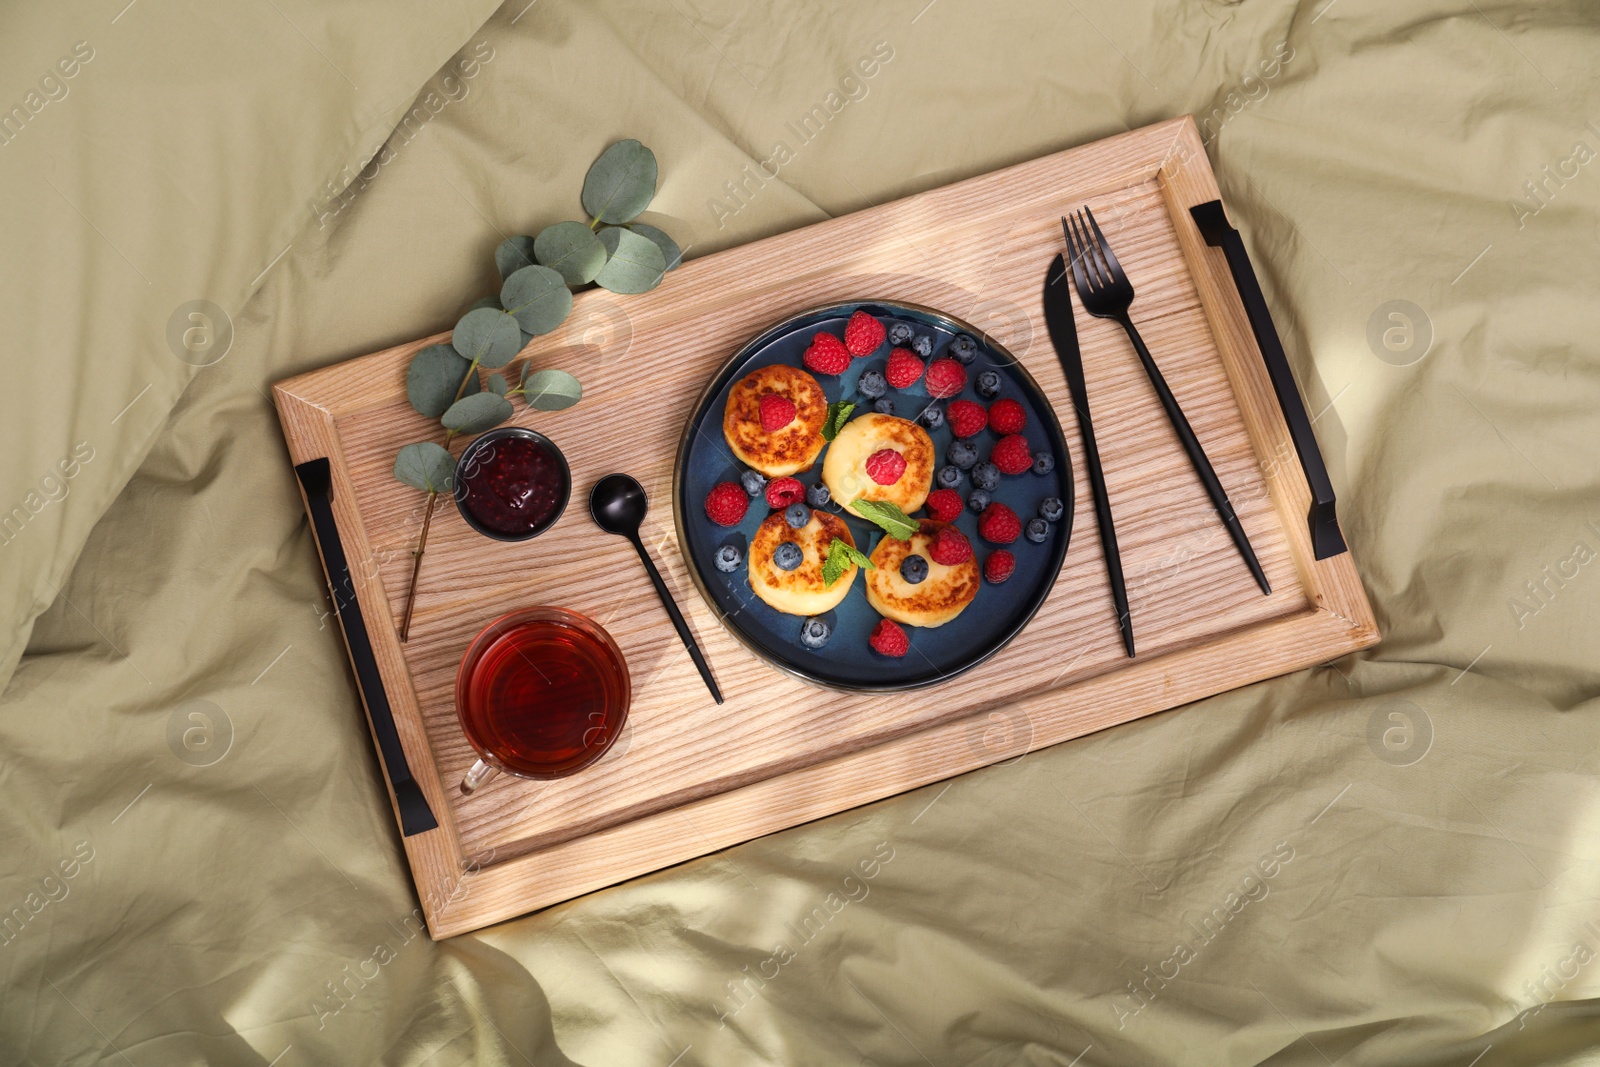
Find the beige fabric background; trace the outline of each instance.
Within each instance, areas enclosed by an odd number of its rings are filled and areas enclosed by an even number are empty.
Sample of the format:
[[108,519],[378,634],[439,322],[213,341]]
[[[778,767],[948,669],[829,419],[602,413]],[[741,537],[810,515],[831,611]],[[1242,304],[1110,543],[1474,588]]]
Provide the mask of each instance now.
[[[35,578],[78,558],[0,700],[0,906],[31,915],[0,947],[0,1061],[31,1064],[1148,1064],[1577,1064],[1600,1059],[1600,883],[1596,629],[1600,607],[1596,274],[1600,179],[1581,157],[1600,149],[1596,5],[1175,0],[994,4],[579,3],[513,0],[481,29],[351,4],[337,41],[352,64],[408,47],[433,58],[386,68],[412,94],[453,49],[493,48],[477,77],[324,220],[263,216],[253,174],[204,170],[187,187],[216,205],[183,231],[155,228],[160,169],[125,171],[112,127],[135,139],[158,118],[117,109],[117,93],[156,92],[274,161],[287,149],[249,118],[276,77],[306,89],[292,104],[305,124],[377,121],[330,79],[283,71],[291,43],[194,72],[158,50],[88,67],[62,109],[100,127],[73,143],[72,173],[126,173],[94,206],[108,235],[186,241],[158,268],[159,308],[126,314],[121,261],[57,209],[28,233],[73,233],[67,255],[6,243],[15,383],[4,395],[17,488],[68,444],[61,421],[109,416],[161,359],[167,311],[214,279],[241,296],[279,246],[293,244],[234,315],[234,350],[198,374],[169,365],[93,483],[30,527],[29,569],[6,578],[21,619]],[[758,841],[442,945],[411,934],[414,898],[265,390],[272,380],[441,329],[493,283],[493,244],[573,213],[584,168],[611,139],[635,135],[657,150],[664,176],[653,214],[694,256],[1184,112],[1200,116],[1234,221],[1246,232],[1342,495],[1344,527],[1386,634],[1373,653],[1227,695]],[[723,191],[882,40],[895,54],[823,131],[737,213]],[[258,37],[268,13],[139,2],[154,39]],[[1421,306],[1434,338],[1425,358],[1404,368],[1377,358],[1366,334],[1373,312],[1396,298]],[[71,38],[23,32],[5,42],[11,72],[42,69]],[[208,713],[222,758],[202,767],[171,737]],[[793,932],[833,892],[849,899],[809,942]],[[32,188],[12,145],[0,153],[9,190]],[[77,296],[63,305],[33,299],[48,271]],[[1383,731],[1407,726],[1411,748],[1386,750]],[[33,210],[13,196],[7,238]],[[171,141],[148,139],[152,159],[173,160]],[[313,187],[340,170],[305,163]]]

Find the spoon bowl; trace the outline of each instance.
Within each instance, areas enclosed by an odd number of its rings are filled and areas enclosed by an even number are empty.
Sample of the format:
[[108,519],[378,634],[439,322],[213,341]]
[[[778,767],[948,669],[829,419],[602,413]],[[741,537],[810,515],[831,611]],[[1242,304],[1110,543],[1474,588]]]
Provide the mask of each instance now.
[[637,480],[628,475],[619,473],[605,476],[593,486],[590,496],[590,511],[595,522],[603,531],[632,539],[636,538],[648,511],[648,501],[645,491]]

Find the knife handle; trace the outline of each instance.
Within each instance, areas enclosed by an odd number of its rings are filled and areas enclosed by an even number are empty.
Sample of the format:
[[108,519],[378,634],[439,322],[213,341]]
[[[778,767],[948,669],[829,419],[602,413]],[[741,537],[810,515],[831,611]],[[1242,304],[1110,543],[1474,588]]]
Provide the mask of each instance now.
[[1307,517],[1315,558],[1320,560],[1348,551],[1337,521],[1335,494],[1303,401],[1241,235],[1228,221],[1219,199],[1191,207],[1190,212],[1207,244],[1223,251],[1267,370],[1307,481],[1312,503]]

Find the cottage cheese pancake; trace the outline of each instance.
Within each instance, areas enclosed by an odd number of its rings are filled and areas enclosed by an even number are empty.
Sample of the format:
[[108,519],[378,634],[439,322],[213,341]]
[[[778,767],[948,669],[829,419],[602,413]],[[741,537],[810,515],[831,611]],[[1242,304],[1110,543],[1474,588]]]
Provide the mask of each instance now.
[[823,480],[835,501],[844,507],[856,499],[892,502],[909,514],[922,506],[930,489],[935,467],[935,449],[927,431],[912,421],[878,413],[867,413],[846,423],[830,446],[823,464]]
[[[835,608],[849,592],[859,567],[852,562],[831,587],[824,587],[822,572],[831,542],[837,537],[854,548],[855,542],[844,521],[837,516],[819,509],[813,511],[806,525],[798,529],[789,525],[783,511],[776,511],[765,520],[752,539],[749,552],[748,574],[751,587],[758,597],[778,611],[800,616],[814,616]],[[773,558],[780,545],[790,541],[798,546],[801,556],[798,566],[786,570]]]
[[[925,519],[909,542],[892,537],[883,537],[870,556],[876,569],[867,571],[865,579],[867,602],[882,616],[904,624],[929,628],[941,626],[957,617],[976,596],[981,581],[977,560],[971,554],[959,565],[946,566],[935,561],[929,551],[930,540],[947,524]],[[918,555],[926,559],[926,578],[913,584],[902,573],[902,566],[909,555]]]
[[[788,476],[810,469],[825,443],[821,435],[828,405],[822,387],[808,372],[788,365],[772,365],[754,370],[731,387],[724,414],[723,431],[730,449],[739,460],[769,477]],[[774,429],[764,426],[761,408],[763,397],[781,398],[793,405],[792,420]]]

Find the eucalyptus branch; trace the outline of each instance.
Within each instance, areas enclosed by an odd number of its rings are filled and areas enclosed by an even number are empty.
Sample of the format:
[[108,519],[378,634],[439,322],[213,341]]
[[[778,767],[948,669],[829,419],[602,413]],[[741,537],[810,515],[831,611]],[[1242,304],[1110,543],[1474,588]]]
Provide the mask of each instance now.
[[[393,471],[395,479],[429,494],[416,549],[399,637],[408,640],[421,567],[439,494],[453,492],[456,462],[447,447],[456,436],[483,433],[513,417],[512,397],[520,397],[530,409],[554,412],[579,401],[583,388],[573,375],[550,367],[536,371],[526,362],[515,389],[500,372],[536,338],[559,329],[573,306],[573,290],[594,284],[617,293],[639,293],[654,289],[683,256],[673,239],[657,228],[634,221],[654,197],[658,171],[654,153],[634,139],[612,144],[588,170],[580,199],[589,222],[561,222],[545,228],[535,237],[512,237],[496,248],[495,260],[503,281],[499,294],[476,302],[457,322],[448,343],[425,346],[414,355],[407,371],[407,399],[415,411],[438,422],[446,432],[443,444],[429,440],[406,445],[397,453]],[[479,378],[479,367],[491,371],[486,386]]]

